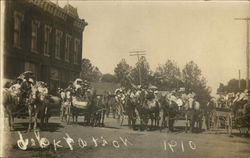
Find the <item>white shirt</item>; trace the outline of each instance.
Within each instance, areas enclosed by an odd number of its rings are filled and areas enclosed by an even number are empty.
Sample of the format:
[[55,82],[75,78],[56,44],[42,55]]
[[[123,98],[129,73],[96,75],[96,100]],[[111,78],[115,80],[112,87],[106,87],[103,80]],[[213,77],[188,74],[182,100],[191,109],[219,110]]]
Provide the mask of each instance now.
[[179,107],[183,105],[183,102],[179,97],[176,102]]
[[38,87],[38,91],[41,93],[46,94],[48,94],[48,89],[45,87]]

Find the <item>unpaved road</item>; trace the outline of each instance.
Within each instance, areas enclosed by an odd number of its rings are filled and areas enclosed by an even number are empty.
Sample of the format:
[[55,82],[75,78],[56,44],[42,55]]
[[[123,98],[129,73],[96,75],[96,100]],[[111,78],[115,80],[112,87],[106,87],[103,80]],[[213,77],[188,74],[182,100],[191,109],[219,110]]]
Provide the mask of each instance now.
[[[224,130],[220,130],[216,135],[214,131],[191,134],[183,131],[179,131],[172,133],[168,133],[164,129],[161,133],[159,130],[153,131],[134,131],[125,126],[119,126],[117,120],[109,118],[106,121],[106,127],[102,128],[98,127],[86,127],[81,124],[75,125],[66,125],[65,123],[61,123],[57,117],[51,118],[48,130],[42,131],[40,132],[40,136],[48,139],[51,145],[49,145],[45,150],[40,147],[34,132],[26,133],[27,124],[22,120],[16,120],[16,131],[10,132],[4,128],[5,138],[4,152],[6,157],[48,157],[69,158],[86,157],[90,158],[94,157],[101,158],[168,158],[204,158],[208,157],[215,158],[250,158],[250,138],[248,137],[237,135],[237,131],[234,131],[235,135],[233,137],[229,137]],[[17,146],[17,140],[19,140],[18,130],[20,131],[24,139],[29,139],[28,149],[24,151]],[[66,133],[75,141],[72,143],[72,151],[66,141]],[[59,142],[62,147],[57,147],[56,151],[52,141]],[[31,147],[33,137],[35,145]],[[182,125],[182,122],[178,122],[177,125]]]

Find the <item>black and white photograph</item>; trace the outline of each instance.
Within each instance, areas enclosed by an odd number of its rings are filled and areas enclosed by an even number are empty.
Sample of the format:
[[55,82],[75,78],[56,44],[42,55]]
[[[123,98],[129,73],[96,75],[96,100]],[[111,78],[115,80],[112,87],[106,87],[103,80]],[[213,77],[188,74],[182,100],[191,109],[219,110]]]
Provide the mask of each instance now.
[[250,81],[249,77],[250,47],[250,1],[246,0],[238,1],[222,0],[218,1],[208,0],[190,0],[186,1],[174,0],[137,0],[131,1],[117,0],[0,0],[0,143],[0,157],[15,158],[80,158],[84,157],[93,158],[250,158]]

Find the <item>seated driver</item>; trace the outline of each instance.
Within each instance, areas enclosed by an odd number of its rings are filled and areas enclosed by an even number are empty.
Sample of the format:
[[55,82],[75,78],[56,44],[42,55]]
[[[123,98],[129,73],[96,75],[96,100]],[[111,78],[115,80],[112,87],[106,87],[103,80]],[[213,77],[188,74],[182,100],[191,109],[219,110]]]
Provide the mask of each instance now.
[[20,91],[21,89],[21,98],[20,102],[21,104],[25,104],[26,106],[26,98],[27,100],[32,92],[33,83],[34,83],[33,79],[27,76],[25,76],[24,80],[21,84]]

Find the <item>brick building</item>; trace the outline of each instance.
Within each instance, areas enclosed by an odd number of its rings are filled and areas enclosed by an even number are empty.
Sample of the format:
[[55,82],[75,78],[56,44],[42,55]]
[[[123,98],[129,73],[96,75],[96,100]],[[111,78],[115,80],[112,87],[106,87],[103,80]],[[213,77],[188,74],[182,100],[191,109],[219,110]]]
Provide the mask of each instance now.
[[5,23],[4,52],[4,78],[7,80],[13,80],[21,73],[29,70],[35,72],[36,76],[36,80],[44,81],[48,84],[51,91],[55,91],[59,87],[65,87],[70,80],[74,80],[79,74],[81,68],[83,31],[87,24],[84,19],[80,19],[78,16],[77,9],[69,4],[67,4],[62,8],[56,4],[48,0],[8,0],[5,4]]

